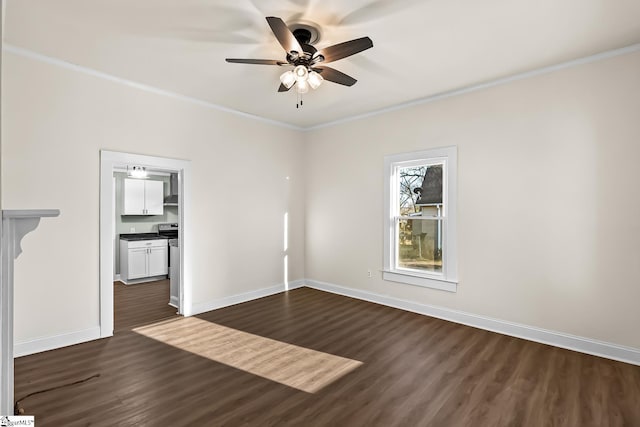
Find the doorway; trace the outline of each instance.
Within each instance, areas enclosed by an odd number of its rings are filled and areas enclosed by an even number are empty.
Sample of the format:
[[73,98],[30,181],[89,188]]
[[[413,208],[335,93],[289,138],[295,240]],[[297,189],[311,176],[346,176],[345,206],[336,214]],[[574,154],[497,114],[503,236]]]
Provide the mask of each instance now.
[[162,171],[168,174],[177,174],[178,182],[178,192],[177,221],[179,228],[180,247],[177,261],[174,254],[174,267],[180,266],[178,276],[179,285],[177,298],[172,299],[173,304],[178,309],[178,313],[187,316],[191,315],[191,268],[190,257],[192,244],[190,222],[190,209],[191,193],[190,189],[191,161],[101,150],[100,213],[100,331],[101,337],[113,336],[114,327],[114,274],[116,270],[115,259],[116,245],[120,243],[115,238],[116,234],[115,207],[116,202],[114,174],[134,165],[149,170]]

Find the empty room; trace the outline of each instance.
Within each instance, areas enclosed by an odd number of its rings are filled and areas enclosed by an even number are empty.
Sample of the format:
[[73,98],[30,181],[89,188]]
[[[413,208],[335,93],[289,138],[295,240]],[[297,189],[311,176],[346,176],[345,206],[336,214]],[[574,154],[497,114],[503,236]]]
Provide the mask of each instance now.
[[1,228],[0,357],[0,415],[3,425],[74,426],[640,426],[640,167],[640,2],[623,0],[553,1],[385,0],[2,0],[0,187]]

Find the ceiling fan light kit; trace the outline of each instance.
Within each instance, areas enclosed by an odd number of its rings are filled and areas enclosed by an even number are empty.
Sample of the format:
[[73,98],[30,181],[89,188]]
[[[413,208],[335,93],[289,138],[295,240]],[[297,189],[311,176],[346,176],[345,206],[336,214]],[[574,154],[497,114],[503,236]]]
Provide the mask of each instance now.
[[302,80],[304,81],[298,81],[297,84],[297,92],[300,94],[304,94],[308,92],[309,90],[309,85],[306,80]]
[[286,71],[280,76],[280,80],[283,85],[288,89],[289,89],[294,85],[296,81],[296,77],[293,71]]
[[314,71],[311,71],[308,75],[308,80],[307,80],[312,89],[316,89],[321,85],[324,80],[324,78],[318,73]]
[[355,84],[358,80],[330,67],[316,65],[336,61],[373,47],[373,42],[368,36],[341,43],[318,50],[311,43],[318,41],[320,32],[313,26],[292,24],[293,31],[286,25],[282,19],[275,17],[267,17],[266,19],[278,41],[286,52],[286,61],[258,59],[247,59],[227,58],[226,62],[233,63],[285,66],[294,66],[293,70],[287,71],[280,75],[280,85],[277,92],[286,92],[295,85],[298,94],[308,93],[310,87],[315,90],[321,85],[324,80],[350,87]]

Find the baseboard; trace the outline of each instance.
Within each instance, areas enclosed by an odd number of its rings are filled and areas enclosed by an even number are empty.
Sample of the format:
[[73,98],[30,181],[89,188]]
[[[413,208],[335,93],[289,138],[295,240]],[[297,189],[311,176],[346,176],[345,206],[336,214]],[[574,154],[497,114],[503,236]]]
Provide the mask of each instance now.
[[[193,305],[193,315],[249,301],[305,286],[316,289],[367,301],[474,327],[545,344],[633,364],[640,365],[640,349],[622,346],[615,344],[511,322],[431,305],[423,304],[324,282],[309,279],[289,282],[288,287],[282,284]],[[100,338],[100,327],[88,329],[14,344],[14,356],[19,357],[94,340]]]
[[115,274],[114,277],[114,282],[119,281],[121,281],[121,275],[119,274]]
[[309,279],[304,281],[307,287],[342,295],[446,320],[490,331],[571,350],[637,365],[640,365],[640,349],[622,346],[615,344],[530,326],[431,305],[423,304],[324,282]]
[[292,281],[288,283],[288,285],[285,290],[288,291],[303,287],[305,286],[305,281],[304,279],[300,279],[298,280]]
[[94,340],[100,338],[100,326],[79,331],[63,334],[47,337],[38,338],[33,340],[15,343],[14,346],[14,357],[19,357],[55,349]]
[[[100,331],[100,326],[94,328],[63,334],[47,337],[43,337],[28,341],[20,342],[14,344],[14,357],[19,357],[64,347],[90,341],[101,338]],[[220,299],[194,305],[192,314],[197,314],[267,296],[302,287],[304,286],[304,280],[296,280],[289,282],[288,286],[282,284]]]
[[288,283],[288,286],[281,284],[274,286],[257,290],[235,295],[201,303],[193,304],[191,313],[194,315],[226,307],[264,297],[280,293],[285,291],[303,287],[305,282],[304,280],[296,280]]
[[136,279],[126,280],[124,279],[120,276],[118,281],[128,286],[133,285],[163,280],[169,279],[167,275],[160,275],[158,276],[153,276]]

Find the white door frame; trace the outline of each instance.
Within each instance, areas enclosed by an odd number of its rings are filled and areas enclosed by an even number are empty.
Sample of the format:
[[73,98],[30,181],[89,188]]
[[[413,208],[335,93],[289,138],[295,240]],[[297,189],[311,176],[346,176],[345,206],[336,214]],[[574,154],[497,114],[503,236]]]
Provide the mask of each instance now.
[[187,160],[182,160],[102,150],[100,154],[100,327],[100,338],[113,336],[114,320],[113,281],[114,261],[113,257],[114,245],[113,237],[115,232],[113,224],[114,206],[113,195],[113,174],[116,168],[121,168],[132,164],[146,167],[152,169],[160,169],[178,173],[179,179],[179,193],[180,261],[180,294],[178,312],[185,316],[190,316],[192,312],[192,256],[191,203],[191,162]]

